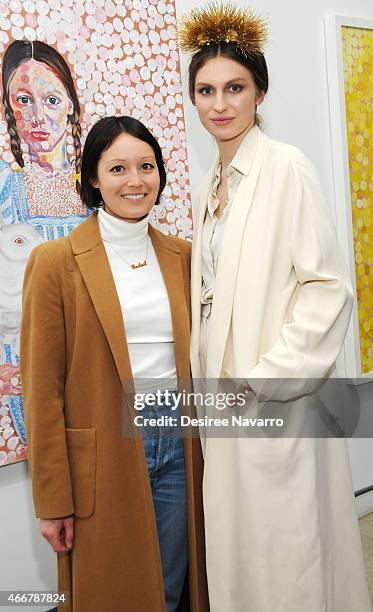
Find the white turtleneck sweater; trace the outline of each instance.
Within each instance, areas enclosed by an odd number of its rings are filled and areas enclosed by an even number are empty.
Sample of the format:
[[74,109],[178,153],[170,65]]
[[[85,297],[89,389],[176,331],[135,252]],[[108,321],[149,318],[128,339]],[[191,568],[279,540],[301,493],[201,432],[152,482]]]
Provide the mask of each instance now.
[[[122,310],[131,365],[136,388],[146,391],[154,391],[172,386],[172,381],[166,380],[176,378],[176,371],[171,314],[168,296],[160,268],[148,231],[148,217],[136,223],[130,223],[112,216],[100,208],[98,212],[99,227],[112,272],[118,296]],[[129,264],[145,261],[147,251],[147,266],[133,270]],[[158,381],[152,379],[163,379]]]

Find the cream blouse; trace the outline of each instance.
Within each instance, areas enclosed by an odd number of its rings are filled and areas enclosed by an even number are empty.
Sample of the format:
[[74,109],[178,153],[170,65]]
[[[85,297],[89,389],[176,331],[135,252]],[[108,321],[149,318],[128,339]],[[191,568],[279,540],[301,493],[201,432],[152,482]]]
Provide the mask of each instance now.
[[236,156],[227,168],[228,188],[227,190],[228,194],[227,204],[220,218],[216,217],[215,212],[219,205],[219,201],[217,195],[217,190],[220,182],[221,174],[221,160],[218,161],[211,186],[202,233],[202,283],[201,304],[211,304],[213,300],[216,275],[217,271],[219,255],[222,243],[224,230],[231,207],[235,196],[243,175],[235,161]]

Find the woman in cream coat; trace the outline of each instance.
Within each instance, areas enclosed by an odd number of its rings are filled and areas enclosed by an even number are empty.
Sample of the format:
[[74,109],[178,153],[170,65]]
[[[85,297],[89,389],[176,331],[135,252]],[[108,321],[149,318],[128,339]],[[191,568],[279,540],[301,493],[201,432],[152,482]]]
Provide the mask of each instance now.
[[[189,69],[189,91],[203,125],[214,137],[220,152],[203,184],[195,211],[192,263],[192,329],[191,354],[193,378],[245,378],[250,399],[266,400],[269,379],[281,379],[271,386],[271,400],[286,400],[301,391],[305,379],[330,377],[343,342],[351,313],[352,289],[314,167],[297,148],[270,140],[259,128],[256,107],[261,103],[268,88],[267,68],[261,48],[264,36],[263,23],[245,12],[214,6],[185,17],[180,29],[181,47],[194,52]],[[371,609],[366,583],[346,443],[341,439],[307,437],[247,438],[238,436],[234,438],[207,437],[205,441],[204,500],[209,596],[212,612],[367,612]],[[290,393],[286,380],[290,378],[298,380]]]

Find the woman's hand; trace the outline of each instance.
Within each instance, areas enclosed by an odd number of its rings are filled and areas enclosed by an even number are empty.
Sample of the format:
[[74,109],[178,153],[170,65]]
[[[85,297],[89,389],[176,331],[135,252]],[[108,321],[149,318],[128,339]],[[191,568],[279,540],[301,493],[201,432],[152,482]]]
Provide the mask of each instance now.
[[51,546],[54,552],[66,552],[72,549],[74,536],[74,515],[59,519],[40,519],[40,532],[46,539]]

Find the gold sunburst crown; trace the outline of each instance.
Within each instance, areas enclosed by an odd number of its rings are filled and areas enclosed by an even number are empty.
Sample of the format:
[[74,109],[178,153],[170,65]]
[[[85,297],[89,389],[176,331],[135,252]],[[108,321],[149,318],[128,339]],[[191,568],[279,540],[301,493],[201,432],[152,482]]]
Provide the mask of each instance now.
[[204,45],[217,44],[224,42],[234,43],[244,56],[252,56],[263,52],[263,46],[267,40],[268,32],[266,21],[250,9],[239,8],[230,3],[221,3],[214,1],[207,4],[203,9],[196,8],[181,18],[178,25],[178,36],[179,48],[188,53],[193,54],[201,50]]

